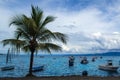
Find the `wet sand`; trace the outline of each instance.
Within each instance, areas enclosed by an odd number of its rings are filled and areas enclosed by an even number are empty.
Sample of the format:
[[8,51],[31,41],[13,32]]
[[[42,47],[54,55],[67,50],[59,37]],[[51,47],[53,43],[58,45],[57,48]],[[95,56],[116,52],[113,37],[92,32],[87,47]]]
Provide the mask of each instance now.
[[0,80],[120,80],[120,76],[118,77],[90,77],[86,76],[88,77],[80,76],[63,76],[59,77],[29,77],[15,78],[0,78]]

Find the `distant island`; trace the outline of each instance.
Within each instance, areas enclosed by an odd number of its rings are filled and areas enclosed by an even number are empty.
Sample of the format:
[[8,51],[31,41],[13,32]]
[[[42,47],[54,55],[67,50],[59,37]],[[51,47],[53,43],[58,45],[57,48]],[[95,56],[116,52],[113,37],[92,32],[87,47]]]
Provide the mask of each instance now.
[[79,54],[77,55],[86,56],[120,56],[120,52],[103,52],[105,53],[100,53],[88,54]]
[[0,53],[0,55],[6,55],[4,53]]
[[[48,54],[37,54],[40,55],[53,56],[61,56],[59,55],[68,56],[120,56],[120,52],[106,52],[102,53],[95,53],[83,54],[84,53],[78,54],[73,53],[67,54],[69,53],[63,54],[50,54],[52,55]],[[1,53],[0,54],[1,55],[5,55],[7,54]],[[23,55],[25,54],[20,54]]]
[[73,54],[75,53],[71,54],[73,53],[67,54],[51,54],[54,55],[58,55],[71,56],[120,56],[120,52],[106,52],[102,53],[95,53],[83,54],[84,53],[78,54]]

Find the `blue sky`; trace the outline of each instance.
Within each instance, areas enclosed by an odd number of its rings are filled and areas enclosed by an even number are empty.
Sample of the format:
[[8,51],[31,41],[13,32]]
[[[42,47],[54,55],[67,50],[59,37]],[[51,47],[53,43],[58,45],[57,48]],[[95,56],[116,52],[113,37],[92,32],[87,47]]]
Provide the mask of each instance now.
[[[44,12],[46,17],[46,15],[52,15],[56,17],[57,17],[55,21],[54,22],[47,25],[47,27],[53,31],[59,31],[64,33],[68,35],[69,36],[69,40],[67,45],[60,44],[65,52],[76,53],[93,53],[111,51],[118,51],[118,49],[120,49],[120,5],[120,0],[0,0],[0,41],[7,38],[13,38],[14,31],[14,27],[8,27],[9,24],[12,17],[16,15],[25,14],[29,16],[30,14],[31,9],[31,5],[39,6]],[[0,43],[0,51],[5,52],[6,52],[7,48],[6,46],[4,49]]]

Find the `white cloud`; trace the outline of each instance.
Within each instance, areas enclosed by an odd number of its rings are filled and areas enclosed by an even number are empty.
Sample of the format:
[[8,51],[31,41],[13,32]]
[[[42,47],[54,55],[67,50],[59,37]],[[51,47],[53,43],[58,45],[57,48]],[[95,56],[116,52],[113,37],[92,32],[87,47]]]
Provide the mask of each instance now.
[[[66,46],[69,50],[69,52],[84,53],[92,53],[101,52],[105,52],[113,49],[118,50],[120,47],[120,34],[112,34],[114,33],[109,34],[96,32],[97,33],[89,33],[90,34],[86,33],[72,33],[68,36],[70,36],[69,40],[70,39],[67,46]],[[98,38],[99,33],[100,35]],[[94,36],[93,34],[94,34],[96,35]],[[96,37],[97,34],[97,39]],[[68,51],[67,49],[66,51]]]
[[97,38],[101,37],[103,35],[99,32],[95,33],[92,34],[92,35]]
[[[61,7],[59,6],[64,5],[58,0],[54,0],[59,3],[60,3],[57,7],[56,9],[49,6],[51,5],[53,1],[52,0],[46,1],[43,0],[35,4],[40,4],[40,7],[45,10],[45,16],[48,15],[52,15],[56,17],[57,17],[55,21],[47,25],[47,27],[54,31],[57,31],[62,32],[68,34],[69,38],[68,44],[66,46],[64,45],[62,46],[64,50],[74,52],[86,52],[84,53],[90,52],[94,52],[98,51],[98,52],[104,49],[115,49],[120,48],[120,34],[119,30],[120,20],[120,10],[119,1],[118,3],[114,3],[114,5],[110,6],[105,6],[106,12],[103,11],[94,5],[94,6],[85,7],[84,9],[76,11],[70,10],[72,11],[67,11],[66,8]],[[8,38],[13,35],[12,30],[13,32],[14,28],[12,28],[8,30],[8,25],[12,16],[18,14],[25,13],[23,14],[29,15],[30,9],[30,7],[31,3],[29,6],[22,8],[17,6],[15,9],[14,7],[11,11],[8,7],[1,5],[6,5],[10,3],[8,3],[8,0],[7,0],[4,2],[2,1],[0,1],[1,6],[0,7],[0,11],[1,15],[0,16],[2,19],[0,19],[0,23],[3,23],[1,24],[0,25],[0,40],[7,38]],[[16,0],[12,0],[13,2],[18,3]],[[10,35],[7,35],[8,34]]]
[[[64,32],[69,33],[82,32],[80,31],[84,32],[88,32],[86,33],[93,32],[108,32],[108,30],[111,32],[118,30],[113,27],[116,26],[113,19],[113,21],[105,21],[105,18],[107,18],[107,14],[106,16],[102,14],[104,13],[99,10],[100,9],[94,8],[87,8],[83,10],[78,12],[70,12],[72,13],[66,12],[47,12],[50,14],[55,14],[53,15],[57,17],[55,21],[49,25],[52,30],[53,30],[57,29],[56,30]],[[60,27],[60,30],[59,29]]]

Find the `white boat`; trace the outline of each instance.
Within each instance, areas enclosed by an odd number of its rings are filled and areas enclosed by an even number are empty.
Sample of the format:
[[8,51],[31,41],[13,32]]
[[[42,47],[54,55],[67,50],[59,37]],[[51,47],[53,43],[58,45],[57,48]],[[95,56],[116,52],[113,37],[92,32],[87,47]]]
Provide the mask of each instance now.
[[99,69],[101,70],[110,71],[118,71],[116,70],[120,67],[117,66],[113,66],[105,65],[99,65]]
[[112,61],[113,60],[108,60],[108,61],[107,65],[99,65],[99,69],[101,70],[108,71],[118,71],[116,70],[120,67],[116,66],[113,66]]

